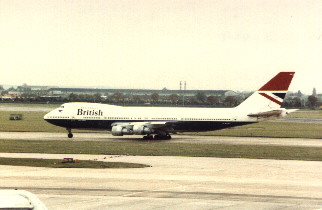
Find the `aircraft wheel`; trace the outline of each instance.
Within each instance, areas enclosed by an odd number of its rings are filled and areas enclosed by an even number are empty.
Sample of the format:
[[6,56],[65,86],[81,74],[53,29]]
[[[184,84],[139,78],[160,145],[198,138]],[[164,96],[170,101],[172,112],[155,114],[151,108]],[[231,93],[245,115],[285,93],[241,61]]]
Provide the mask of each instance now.
[[153,138],[153,136],[151,135],[146,135],[148,136],[143,136],[143,140],[152,140]]
[[68,138],[73,138],[73,136],[72,132],[70,128],[66,128],[66,129],[68,132]]

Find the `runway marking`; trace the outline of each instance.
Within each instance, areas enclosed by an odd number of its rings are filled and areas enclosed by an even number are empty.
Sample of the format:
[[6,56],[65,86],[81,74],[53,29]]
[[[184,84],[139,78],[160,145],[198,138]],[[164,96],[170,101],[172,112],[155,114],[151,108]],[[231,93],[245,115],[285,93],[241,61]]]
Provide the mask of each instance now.
[[[190,187],[194,185],[199,185],[197,184],[190,184],[182,185],[174,183],[179,186],[168,188],[159,189],[153,190],[147,190],[139,192],[136,192],[128,194],[122,195],[125,197],[142,197],[140,196],[134,196],[134,195],[147,192],[147,193],[156,192],[154,193],[163,192],[171,192],[168,190],[175,189],[181,189],[179,188],[184,189],[180,191],[182,192],[186,192],[186,186],[189,185]],[[176,190],[175,192],[177,192]]]

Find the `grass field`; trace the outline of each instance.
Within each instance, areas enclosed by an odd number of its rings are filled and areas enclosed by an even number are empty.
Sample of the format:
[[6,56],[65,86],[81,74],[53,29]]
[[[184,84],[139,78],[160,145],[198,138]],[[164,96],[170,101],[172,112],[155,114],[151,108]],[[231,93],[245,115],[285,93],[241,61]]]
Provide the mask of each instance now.
[[322,138],[322,124],[306,123],[281,122],[265,121],[267,122],[262,122],[254,124],[227,129],[221,130],[213,131],[198,133],[184,133],[191,135],[200,135],[221,136],[232,136],[255,137],[273,137],[296,138]]
[[0,103],[0,107],[37,107],[46,108],[50,108],[54,109],[59,107],[62,104],[41,104],[25,103]]
[[290,114],[285,117],[287,118],[300,118],[317,119],[322,119],[322,110],[297,110],[297,111]]
[[5,132],[19,131],[32,132],[63,132],[67,131],[63,128],[58,127],[50,124],[43,120],[43,116],[47,113],[43,112],[35,112],[31,111],[27,112],[20,112],[18,113],[23,114],[23,120],[9,120],[9,117],[12,112],[8,111],[1,111],[0,114],[0,131]]
[[80,142],[74,141],[24,141],[0,140],[0,152],[11,153],[39,153],[62,154],[95,154],[112,155],[116,154],[120,155],[149,156],[177,156],[200,157],[240,158],[269,159],[294,160],[305,160],[322,161],[322,148],[310,147],[269,146],[263,145],[236,145],[214,144],[180,144],[161,142],[106,142],[88,142],[84,141]]
[[150,167],[147,165],[133,163],[113,162],[92,161],[80,160],[78,162],[74,163],[62,163],[62,160],[52,159],[42,159],[20,158],[0,158],[0,165],[5,165],[24,166],[39,167],[60,168],[94,168],[98,169],[111,168],[137,168]]

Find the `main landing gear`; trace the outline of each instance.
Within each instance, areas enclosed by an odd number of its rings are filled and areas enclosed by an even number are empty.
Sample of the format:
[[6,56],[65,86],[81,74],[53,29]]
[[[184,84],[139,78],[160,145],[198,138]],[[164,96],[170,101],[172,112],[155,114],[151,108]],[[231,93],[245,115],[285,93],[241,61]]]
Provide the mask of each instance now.
[[73,138],[73,135],[70,128],[66,128],[66,129],[68,132],[68,138]]
[[171,139],[171,135],[167,134],[165,135],[154,135],[156,136],[151,135],[143,136],[143,140],[169,140]]

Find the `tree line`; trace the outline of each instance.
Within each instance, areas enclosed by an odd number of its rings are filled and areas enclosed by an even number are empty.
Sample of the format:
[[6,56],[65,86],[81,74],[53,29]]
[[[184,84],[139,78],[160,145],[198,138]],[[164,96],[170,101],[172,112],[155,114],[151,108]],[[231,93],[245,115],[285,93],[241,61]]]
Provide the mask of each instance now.
[[242,102],[244,98],[237,96],[229,96],[225,97],[215,96],[206,96],[206,94],[202,92],[197,92],[197,94],[193,96],[184,96],[176,94],[166,95],[161,95],[155,92],[150,94],[142,95],[129,94],[125,94],[121,92],[116,92],[112,94],[102,94],[98,93],[94,94],[80,94],[72,93],[66,96],[40,96],[36,94],[27,93],[21,94],[21,96],[15,98],[9,101],[11,102],[24,103],[55,103],[78,102],[84,102],[105,103],[125,105],[141,105],[145,104],[156,105],[174,105],[178,106],[183,105],[212,106],[218,106],[231,107],[236,106]]
[[[142,95],[128,94],[130,93],[125,94],[121,92],[116,92],[112,94],[108,93],[104,94],[99,93],[93,94],[80,94],[72,93],[66,96],[47,96],[33,93],[29,91],[26,91],[18,97],[7,101],[2,100],[2,102],[42,103],[55,103],[78,102],[84,102],[105,103],[125,105],[142,105],[146,104],[159,105],[167,105],[180,106],[184,105],[189,106],[203,106],[226,107],[233,107],[239,105],[246,98],[242,96],[214,96],[212,95],[208,96],[203,92],[198,92],[193,96],[184,96],[176,94],[166,95],[161,95],[156,92],[150,94]],[[317,98],[315,94],[305,97],[300,92],[289,95],[285,100],[282,107],[291,108],[315,108],[321,106],[322,102]],[[4,88],[0,84],[0,90],[4,91]]]

